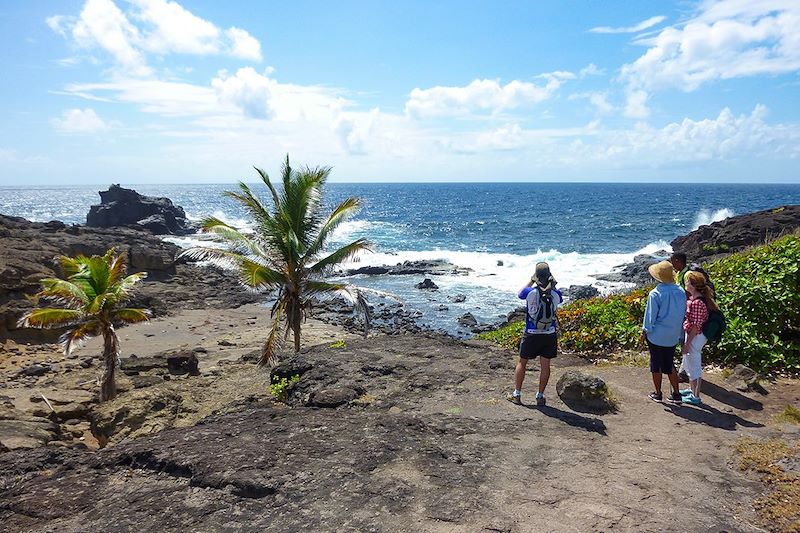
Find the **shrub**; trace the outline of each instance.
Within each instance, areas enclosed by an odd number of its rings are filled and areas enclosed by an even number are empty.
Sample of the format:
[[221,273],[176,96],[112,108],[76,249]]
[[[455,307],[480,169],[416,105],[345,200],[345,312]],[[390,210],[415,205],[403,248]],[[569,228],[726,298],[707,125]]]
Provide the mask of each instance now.
[[289,378],[279,378],[274,380],[270,387],[271,394],[279,401],[283,402],[287,401],[289,389],[300,380],[300,375],[294,375]]
[[793,371],[800,371],[800,236],[788,235],[772,242],[716,261],[706,266],[717,291],[717,300],[728,321],[728,327],[720,342],[706,349],[708,360],[730,365],[741,363],[760,371],[781,369]]

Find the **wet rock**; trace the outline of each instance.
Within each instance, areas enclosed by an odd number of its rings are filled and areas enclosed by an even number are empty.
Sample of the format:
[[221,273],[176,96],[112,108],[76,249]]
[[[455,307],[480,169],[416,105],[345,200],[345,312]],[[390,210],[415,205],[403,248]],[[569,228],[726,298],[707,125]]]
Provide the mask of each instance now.
[[577,370],[567,370],[557,382],[556,389],[559,396],[564,403],[575,411],[595,413],[606,413],[615,411],[616,407],[610,396],[608,387],[602,379]]
[[477,326],[478,322],[472,313],[467,312],[463,315],[457,319],[458,324],[465,327],[470,328]]
[[346,275],[355,275],[359,274],[372,275],[379,275],[386,274],[390,271],[389,267],[383,266],[366,266],[362,267],[348,270]]
[[667,256],[657,255],[641,254],[634,257],[633,263],[617,266],[619,271],[607,274],[597,274],[592,277],[603,281],[633,283],[638,286],[642,286],[651,285],[656,283],[648,271],[649,266],[664,260]]
[[461,303],[466,301],[466,296],[462,294],[458,294],[453,296],[448,297],[448,300],[454,303]]
[[420,289],[431,290],[438,290],[439,287],[429,278],[425,278],[424,280],[416,285],[416,288]]

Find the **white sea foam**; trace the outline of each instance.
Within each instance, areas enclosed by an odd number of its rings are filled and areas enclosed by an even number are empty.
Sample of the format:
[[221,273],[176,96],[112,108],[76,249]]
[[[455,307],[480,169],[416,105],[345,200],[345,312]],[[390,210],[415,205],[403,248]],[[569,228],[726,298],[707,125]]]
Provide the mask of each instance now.
[[694,231],[703,225],[708,225],[734,216],[734,212],[730,209],[726,208],[722,208],[712,212],[706,209],[702,209],[697,215],[694,222],[693,229]]
[[397,235],[403,232],[403,227],[389,222],[364,220],[349,220],[340,224],[333,233],[330,238],[331,241],[340,242],[353,240],[357,238],[366,237],[374,239],[374,235],[388,234]]
[[431,260],[444,260],[458,266],[473,269],[469,276],[437,276],[436,283],[444,289],[466,285],[478,286],[508,292],[514,292],[529,279],[535,268],[536,263],[542,261],[548,262],[561,287],[590,284],[599,285],[607,291],[620,287],[614,284],[601,284],[591,275],[612,272],[615,268],[630,262],[638,254],[650,254],[662,250],[671,251],[668,243],[659,240],[631,253],[608,253],[582,254],[577,252],[563,253],[557,250],[537,251],[530,255],[444,250],[404,251],[393,253],[363,253],[354,261],[344,266],[348,268],[357,268],[363,266],[391,265],[408,261]]

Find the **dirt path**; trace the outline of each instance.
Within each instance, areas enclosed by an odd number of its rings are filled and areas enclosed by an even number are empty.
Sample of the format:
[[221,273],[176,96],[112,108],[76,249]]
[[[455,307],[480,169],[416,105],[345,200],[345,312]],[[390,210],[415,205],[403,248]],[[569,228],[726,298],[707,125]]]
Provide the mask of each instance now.
[[[592,367],[579,358],[563,355],[555,360],[547,407],[515,406],[506,401],[515,356],[485,343],[412,335],[358,339],[349,336],[344,347],[321,345],[304,351],[294,364],[307,367],[286,405],[260,400],[205,419],[200,425],[163,431],[154,436],[126,441],[98,452],[49,448],[0,454],[0,531],[162,530],[244,531],[761,531],[751,506],[763,488],[760,482],[734,468],[734,443],[741,436],[799,435],[770,421],[786,404],[800,404],[800,386],[793,382],[773,383],[767,396],[731,392],[717,376],[707,383],[705,407],[657,405],[645,398],[651,387],[646,369],[620,366]],[[555,384],[562,372],[579,366],[606,380],[621,403],[620,412],[603,417],[571,411],[555,394]],[[329,398],[351,400],[337,409],[316,408]],[[259,373],[254,367],[236,363],[220,370]],[[224,323],[209,331],[207,340],[218,342]],[[539,376],[532,368],[525,382],[530,391]],[[221,358],[209,343],[208,362]],[[152,396],[170,383],[147,389]]]

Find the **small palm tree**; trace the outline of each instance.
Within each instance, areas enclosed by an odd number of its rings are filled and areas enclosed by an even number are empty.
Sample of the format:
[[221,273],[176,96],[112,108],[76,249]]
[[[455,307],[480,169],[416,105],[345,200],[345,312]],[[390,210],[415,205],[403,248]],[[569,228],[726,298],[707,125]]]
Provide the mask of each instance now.
[[271,195],[273,205],[268,209],[244,182],[239,183],[239,192],[226,191],[224,195],[238,201],[251,216],[255,232],[247,234],[214,217],[205,218],[201,223],[202,231],[215,235],[227,247],[223,248],[196,247],[185,251],[183,255],[197,260],[208,260],[237,271],[241,282],[247,287],[256,290],[278,289],[277,300],[271,311],[273,322],[262,350],[259,365],[272,364],[279,339],[278,332],[282,317],[286,319],[285,339],[291,331],[294,336],[294,351],[300,352],[301,325],[315,296],[337,293],[346,296],[365,317],[365,335],[369,325],[369,314],[367,304],[360,291],[352,285],[325,281],[323,276],[337,265],[370,248],[370,243],[363,237],[333,251],[326,249],[327,240],[337,227],[360,208],[360,199],[350,198],[343,201],[326,216],[322,212],[322,191],[331,169],[327,167],[292,169],[287,155],[282,168],[282,190],[276,189],[265,171],[255,168]]
[[18,321],[21,327],[49,328],[66,327],[71,328],[60,338],[65,354],[68,354],[85,339],[102,335],[104,340],[103,358],[105,367],[101,385],[100,402],[113,399],[116,395],[115,370],[119,355],[119,341],[114,329],[114,323],[134,323],[148,320],[147,310],[120,307],[130,297],[133,286],[147,275],[143,272],[126,276],[126,261],[122,255],[115,255],[115,249],[111,248],[105,255],[88,257],[80,255],[74,258],[63,256],[59,258],[66,279],[46,278],[41,280],[42,290],[35,297],[48,299],[61,304],[64,308],[42,307],[29,312]]

